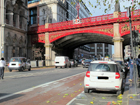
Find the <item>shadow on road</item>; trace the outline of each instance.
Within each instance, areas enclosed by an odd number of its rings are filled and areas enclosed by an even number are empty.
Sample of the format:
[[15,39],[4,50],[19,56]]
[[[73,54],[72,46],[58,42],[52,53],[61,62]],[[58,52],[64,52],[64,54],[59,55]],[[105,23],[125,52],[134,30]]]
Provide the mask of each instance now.
[[[16,94],[12,96],[5,98],[3,98],[4,96],[9,95],[11,94],[4,93],[0,93],[0,103],[1,103],[12,100],[13,99],[19,98],[20,97],[25,95],[23,94]],[[2,98],[4,99],[1,99]]]

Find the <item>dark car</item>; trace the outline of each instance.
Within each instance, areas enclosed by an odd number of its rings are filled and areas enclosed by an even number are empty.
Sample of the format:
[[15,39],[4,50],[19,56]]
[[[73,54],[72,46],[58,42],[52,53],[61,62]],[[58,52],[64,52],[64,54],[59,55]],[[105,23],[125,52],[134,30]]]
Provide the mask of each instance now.
[[73,67],[77,67],[78,66],[78,62],[76,60],[72,59],[70,59],[71,65]]
[[125,75],[124,73],[125,77],[125,79],[129,71],[128,65],[127,61],[125,64],[123,61],[114,61],[121,65],[122,69],[126,70],[124,71]]
[[85,68],[89,67],[90,63],[92,60],[88,59],[85,59],[83,63],[83,68]]

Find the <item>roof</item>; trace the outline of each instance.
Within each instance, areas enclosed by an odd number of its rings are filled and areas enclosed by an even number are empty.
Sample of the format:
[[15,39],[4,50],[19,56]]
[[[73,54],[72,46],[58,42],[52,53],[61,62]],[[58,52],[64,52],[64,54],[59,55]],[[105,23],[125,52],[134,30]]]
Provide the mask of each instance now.
[[98,61],[93,61],[90,63],[105,63],[112,64],[116,64],[116,62],[112,61],[108,61],[96,60]]

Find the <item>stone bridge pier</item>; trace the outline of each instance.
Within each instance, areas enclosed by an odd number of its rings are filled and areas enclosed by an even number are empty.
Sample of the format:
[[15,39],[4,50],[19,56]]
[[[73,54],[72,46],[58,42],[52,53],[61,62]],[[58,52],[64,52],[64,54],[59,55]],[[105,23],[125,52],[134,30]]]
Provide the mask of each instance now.
[[[121,37],[120,32],[119,23],[115,23],[113,24],[114,36],[112,41],[114,42],[114,60],[119,61],[123,61],[123,43],[124,39]],[[113,14],[114,19],[115,18],[118,18],[119,16],[119,11],[115,11]]]

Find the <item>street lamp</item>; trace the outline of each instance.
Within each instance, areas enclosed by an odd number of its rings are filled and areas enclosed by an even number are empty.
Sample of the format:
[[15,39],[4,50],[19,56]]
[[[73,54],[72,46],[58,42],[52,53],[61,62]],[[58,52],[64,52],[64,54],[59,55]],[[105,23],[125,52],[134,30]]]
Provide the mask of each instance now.
[[125,8],[127,9],[127,16],[129,17],[130,31],[130,41],[131,39],[130,43],[132,52],[133,61],[133,65],[134,75],[134,84],[135,94],[137,93],[136,86],[137,88],[136,80],[137,76],[136,75],[136,71],[135,67],[134,67],[136,62],[134,62],[134,56],[133,43],[132,31],[132,27],[131,14],[130,7]]

